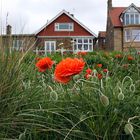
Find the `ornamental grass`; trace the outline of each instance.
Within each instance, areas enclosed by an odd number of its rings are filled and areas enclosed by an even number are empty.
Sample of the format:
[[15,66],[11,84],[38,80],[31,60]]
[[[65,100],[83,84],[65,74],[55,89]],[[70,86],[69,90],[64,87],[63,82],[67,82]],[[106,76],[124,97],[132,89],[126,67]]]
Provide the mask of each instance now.
[[[61,55],[57,54],[46,56],[38,56],[30,52],[26,53],[14,52],[9,53],[8,49],[3,51],[0,51],[0,129],[0,139],[5,140],[139,140],[140,138],[140,55],[134,52],[125,54],[112,52],[113,53],[107,53],[107,55],[102,52],[87,53],[81,60],[79,55],[74,55],[69,59],[66,54],[62,60]],[[133,61],[127,60],[128,55],[134,57]],[[102,67],[97,67],[98,64],[102,64]],[[88,74],[88,78],[86,78],[85,74]],[[116,54],[122,54],[121,55],[116,56]],[[41,62],[45,57],[45,61]]]

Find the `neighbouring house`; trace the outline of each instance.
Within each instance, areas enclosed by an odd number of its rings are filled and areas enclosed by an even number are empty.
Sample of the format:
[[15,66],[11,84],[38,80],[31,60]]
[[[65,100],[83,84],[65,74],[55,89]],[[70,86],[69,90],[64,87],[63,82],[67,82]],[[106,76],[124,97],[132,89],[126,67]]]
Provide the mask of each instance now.
[[12,34],[12,30],[10,25],[7,26],[6,30],[6,34],[1,36],[3,46],[9,46],[11,51],[14,50],[24,51],[30,48],[34,51],[34,52],[43,54],[52,53],[59,51],[80,52],[78,51],[92,52],[96,43],[97,39],[95,34],[89,29],[75,18],[74,15],[64,10],[63,10],[51,20],[47,23],[34,34]]
[[50,53],[63,50],[64,51],[78,52],[80,51],[91,52],[95,49],[94,48],[96,41],[96,35],[89,29],[75,18],[74,15],[64,10],[63,10],[51,20],[47,23],[40,29],[35,33],[36,39],[37,37],[36,46],[37,46],[36,51],[39,52],[45,51],[45,53]]
[[0,43],[1,47],[5,48],[3,47],[9,48],[10,51],[22,51],[22,52],[27,50],[29,49],[33,50],[34,48],[36,39],[34,34],[12,34],[12,27],[9,25],[7,25],[6,28],[6,34],[1,35],[0,38]]
[[6,30],[6,34],[0,36],[0,44],[3,44],[0,46],[5,47],[9,47],[10,51],[14,51],[15,50],[20,51],[24,51],[29,49],[33,50],[34,48],[35,43],[36,39],[34,34],[12,34],[12,27],[9,25],[7,25]]
[[98,49],[103,50],[107,49],[106,48],[106,31],[100,31],[98,35]]
[[112,0],[108,0],[108,4],[107,19],[106,37],[106,49],[109,50],[124,51],[128,51],[130,47],[131,48],[135,48],[136,50],[140,50],[140,7],[135,6],[133,3],[130,6],[126,7],[113,7],[112,4]]

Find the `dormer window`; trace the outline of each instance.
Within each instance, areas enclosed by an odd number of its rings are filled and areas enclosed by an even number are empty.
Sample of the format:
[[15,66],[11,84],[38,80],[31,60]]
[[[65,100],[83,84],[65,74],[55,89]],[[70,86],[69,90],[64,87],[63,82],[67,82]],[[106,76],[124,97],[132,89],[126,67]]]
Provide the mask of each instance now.
[[73,31],[74,30],[74,26],[73,23],[55,23],[55,31]]
[[136,13],[126,13],[125,16],[125,25],[134,24],[140,24],[140,14]]
[[136,7],[130,7],[126,12],[125,10],[124,17],[124,25],[131,25],[136,24],[140,24],[140,14],[138,10],[136,9],[134,8]]

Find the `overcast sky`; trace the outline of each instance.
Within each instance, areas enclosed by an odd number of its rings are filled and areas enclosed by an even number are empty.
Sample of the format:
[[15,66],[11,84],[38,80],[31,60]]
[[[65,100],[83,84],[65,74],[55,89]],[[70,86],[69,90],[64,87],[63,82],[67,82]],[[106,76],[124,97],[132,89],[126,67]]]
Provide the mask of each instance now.
[[[47,21],[47,20],[51,20],[54,17],[60,12],[64,9],[69,12],[73,14],[74,14],[75,18],[77,19],[95,33],[98,34],[98,30],[99,31],[105,30],[106,26],[107,6],[107,0],[0,0],[0,29],[4,32],[6,24],[7,23],[11,25],[12,27],[12,33],[33,33],[35,32],[44,25]],[[117,7],[118,6],[124,7],[129,6],[133,2],[136,6],[140,7],[140,0],[113,0],[113,6]],[[8,12],[8,17],[7,15]]]

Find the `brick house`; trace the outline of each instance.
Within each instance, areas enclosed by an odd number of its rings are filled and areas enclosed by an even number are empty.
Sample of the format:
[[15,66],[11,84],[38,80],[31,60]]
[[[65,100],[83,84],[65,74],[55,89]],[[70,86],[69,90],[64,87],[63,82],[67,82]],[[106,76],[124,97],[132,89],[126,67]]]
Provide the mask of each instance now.
[[128,51],[130,47],[131,48],[134,48],[138,50],[140,50],[140,8],[136,6],[132,3],[130,6],[126,7],[112,7],[112,0],[108,0],[108,4],[107,19],[106,36],[106,49],[109,50],[124,51]]
[[83,51],[89,52],[93,51],[96,41],[96,35],[89,29],[75,18],[74,15],[64,10],[63,10],[51,20],[35,33],[35,35],[37,39],[36,46],[37,46],[36,50],[39,51],[45,51],[45,53],[50,53],[54,52],[59,51],[62,49],[66,51],[70,51],[74,52]]
[[33,50],[34,48],[35,41],[36,39],[34,34],[12,34],[12,27],[9,25],[7,25],[6,30],[6,34],[0,36],[0,45],[3,47],[8,47],[10,50],[11,52],[12,50],[23,51],[28,50],[29,48]]
[[51,20],[47,23],[34,34],[12,34],[12,30],[10,25],[7,26],[5,35],[1,35],[1,39],[3,46],[9,46],[11,50],[17,50],[24,51],[30,48],[31,46],[31,48],[34,52],[44,54],[51,53],[59,51],[69,51],[74,52],[83,51],[90,52],[94,50],[94,47],[96,43],[96,35],[89,29],[75,18],[74,15],[64,10],[63,10]]

